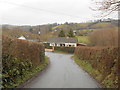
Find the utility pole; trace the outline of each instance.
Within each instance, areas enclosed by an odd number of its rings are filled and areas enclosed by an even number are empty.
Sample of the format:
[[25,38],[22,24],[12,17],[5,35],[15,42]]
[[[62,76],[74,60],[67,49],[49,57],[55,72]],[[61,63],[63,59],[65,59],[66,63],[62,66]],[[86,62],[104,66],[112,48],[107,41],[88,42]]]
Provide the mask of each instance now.
[[39,43],[41,41],[40,38],[40,33],[41,35],[40,29],[40,25],[38,26],[39,30],[38,32],[39,36]]

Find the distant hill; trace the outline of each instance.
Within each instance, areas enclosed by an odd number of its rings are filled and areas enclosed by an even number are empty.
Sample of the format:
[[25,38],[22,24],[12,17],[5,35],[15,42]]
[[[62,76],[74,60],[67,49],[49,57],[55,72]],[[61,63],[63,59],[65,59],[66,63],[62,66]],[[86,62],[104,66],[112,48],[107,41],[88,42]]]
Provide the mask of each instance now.
[[[118,25],[118,21],[116,20],[107,20],[103,21],[99,20],[98,21],[85,23],[69,23],[59,24],[55,23],[51,24],[39,25],[34,26],[26,25],[23,26],[11,25],[6,24],[0,25],[0,27],[2,27],[3,34],[10,35],[8,36],[15,37],[24,36],[30,39],[40,39],[40,37],[43,41],[50,37],[57,37],[61,29],[64,30],[64,31],[66,35],[71,28],[75,33],[76,31],[76,35],[80,36],[83,35],[87,35],[93,31],[94,30],[102,29],[112,27],[112,28],[117,26]],[[37,33],[40,32],[40,35]]]
[[21,36],[25,36],[26,38],[35,40],[39,38],[39,35],[31,33],[32,32],[27,32],[19,30],[11,30],[7,31],[3,31],[3,35],[6,35],[10,37],[17,38]]
[[98,29],[107,28],[111,26],[115,27],[115,24],[114,24],[110,22],[95,22],[91,23],[78,23],[70,24],[66,25],[66,24],[59,25],[55,27],[51,28],[54,30],[58,30],[63,29],[65,31],[70,29],[77,30],[90,29]]
[[52,24],[40,25],[33,26],[27,25],[22,26],[12,25],[5,24],[1,25],[2,27],[3,32],[5,30],[19,30],[23,31],[30,32],[38,34],[39,30],[40,31],[42,35],[42,32],[44,35],[44,33],[52,31],[52,27],[54,27],[58,25],[55,23]]
[[2,25],[3,31],[4,29],[7,30],[5,29],[10,30],[18,30],[30,32],[37,33],[40,31],[41,33],[45,33],[57,30],[59,30],[64,29],[62,30],[67,31],[71,29],[74,30],[90,29],[97,29],[106,28],[111,26],[115,26],[118,25],[118,21],[116,20],[107,21],[103,21],[97,20],[99,21],[84,23],[69,23],[59,24],[55,23],[51,24],[39,25],[33,26],[25,25],[23,26],[9,25],[8,24]]

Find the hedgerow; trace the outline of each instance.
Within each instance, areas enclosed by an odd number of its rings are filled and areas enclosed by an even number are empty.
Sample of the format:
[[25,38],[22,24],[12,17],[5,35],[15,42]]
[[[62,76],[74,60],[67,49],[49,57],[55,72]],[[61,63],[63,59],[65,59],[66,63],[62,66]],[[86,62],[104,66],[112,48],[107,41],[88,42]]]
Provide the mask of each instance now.
[[[94,69],[98,72],[94,73],[92,73],[92,76],[99,81],[102,86],[106,88],[117,88],[118,86],[118,54],[119,56],[118,51],[118,47],[77,47],[75,50],[75,54],[82,63],[82,61],[85,62],[90,63],[93,69]],[[86,65],[88,64],[84,65],[84,67],[88,66]],[[91,74],[91,71],[88,72]]]
[[75,47],[66,47],[62,46],[64,47],[55,47],[55,50],[58,51],[59,51],[67,53],[74,53]]
[[3,36],[2,39],[2,47],[3,45],[2,52],[2,69],[3,67],[2,72],[2,82],[3,88],[11,88],[16,86],[24,81],[23,79],[27,79],[25,78],[28,73],[32,72],[32,68],[33,69],[41,65],[42,63],[43,65],[42,61],[43,63],[45,59],[44,47],[43,45],[35,42],[32,42],[24,40],[15,39],[5,36]]
[[44,47],[48,49],[52,49],[52,46],[50,46],[50,43],[44,43]]

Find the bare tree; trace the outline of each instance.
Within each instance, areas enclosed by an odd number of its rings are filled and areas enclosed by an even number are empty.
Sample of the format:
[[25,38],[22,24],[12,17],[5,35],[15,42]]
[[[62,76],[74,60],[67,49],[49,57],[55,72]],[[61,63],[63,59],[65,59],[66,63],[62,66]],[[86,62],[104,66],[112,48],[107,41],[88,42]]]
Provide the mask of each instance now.
[[101,11],[107,13],[106,15],[108,15],[112,13],[114,11],[119,11],[120,9],[120,0],[105,0],[99,1],[93,0],[97,6],[97,7],[94,8],[96,9],[90,8],[93,10],[97,11]]

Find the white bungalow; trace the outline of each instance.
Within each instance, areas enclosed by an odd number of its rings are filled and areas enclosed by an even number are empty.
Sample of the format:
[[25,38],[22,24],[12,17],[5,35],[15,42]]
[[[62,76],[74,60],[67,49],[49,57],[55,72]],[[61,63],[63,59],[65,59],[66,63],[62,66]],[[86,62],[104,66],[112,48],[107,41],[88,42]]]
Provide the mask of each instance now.
[[48,42],[50,46],[54,46],[61,47],[61,46],[68,47],[76,47],[77,45],[77,39],[76,38],[68,37],[51,37],[53,38],[49,38],[47,44]]

